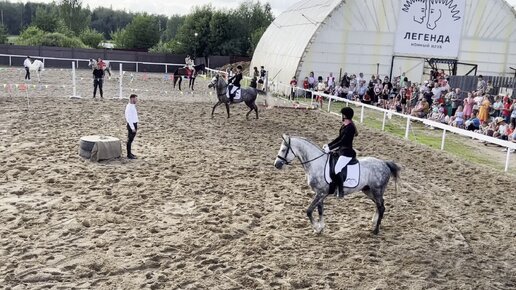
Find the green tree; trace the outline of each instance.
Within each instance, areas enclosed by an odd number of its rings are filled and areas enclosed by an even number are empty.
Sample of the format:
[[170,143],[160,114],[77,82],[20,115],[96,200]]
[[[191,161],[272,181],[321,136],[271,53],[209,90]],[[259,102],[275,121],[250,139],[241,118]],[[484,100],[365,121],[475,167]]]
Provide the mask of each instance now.
[[124,28],[130,23],[135,16],[134,14],[121,11],[115,10],[108,8],[99,7],[99,8],[94,9],[91,15],[91,27],[101,33],[103,33],[104,37],[109,38],[111,33]]
[[0,44],[4,44],[7,43],[8,40],[7,35],[7,29],[4,27],[6,26],[0,25]]
[[84,44],[92,48],[98,48],[99,44],[104,40],[103,34],[96,31],[96,30],[89,28],[88,28],[82,32],[79,37]]
[[69,37],[63,34],[59,33],[55,32],[57,33],[48,33],[44,35],[41,39],[41,42],[36,45],[50,46],[65,47],[86,48],[86,45],[77,37]]
[[250,42],[249,55],[253,55],[255,49],[258,44],[259,41],[265,32],[267,28],[268,27],[261,27],[257,29],[251,34]]
[[150,16],[144,14],[136,16],[130,24],[126,26],[125,31],[123,34],[123,43],[125,48],[131,48],[148,49],[152,47],[159,42],[160,36],[158,26],[156,19]]
[[49,8],[38,7],[36,10],[35,16],[31,24],[32,25],[37,27],[44,31],[50,32],[54,32],[57,30],[59,22],[59,18],[57,12],[57,10],[52,8],[48,9]]
[[178,31],[184,22],[186,16],[174,15],[167,20],[166,26],[166,30],[162,33],[162,41],[168,42],[176,37]]
[[29,26],[21,33],[15,42],[16,44],[21,45],[38,45],[38,43],[41,43],[41,40],[45,33],[45,32],[37,27],[33,26]]
[[73,31],[75,35],[79,35],[83,30],[90,26],[91,18],[89,9],[82,9],[82,0],[61,0],[59,7],[60,11],[60,16],[63,20],[65,25],[69,30]]
[[176,50],[175,53],[185,52],[197,56],[209,56],[211,53],[211,48],[209,44],[210,38],[210,23],[213,13],[213,9],[211,5],[208,5],[200,7],[196,7],[191,15],[187,15],[183,24],[180,28],[172,44]]
[[110,36],[116,48],[122,48],[126,47],[126,42],[125,33],[126,33],[125,29],[117,29],[117,30],[110,33]]

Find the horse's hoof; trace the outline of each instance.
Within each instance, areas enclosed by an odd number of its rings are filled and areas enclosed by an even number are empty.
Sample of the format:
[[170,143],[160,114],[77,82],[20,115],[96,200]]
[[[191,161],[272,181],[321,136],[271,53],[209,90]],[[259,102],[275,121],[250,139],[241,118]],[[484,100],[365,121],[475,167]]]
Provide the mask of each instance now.
[[378,235],[379,233],[379,229],[374,229],[373,232],[374,235]]

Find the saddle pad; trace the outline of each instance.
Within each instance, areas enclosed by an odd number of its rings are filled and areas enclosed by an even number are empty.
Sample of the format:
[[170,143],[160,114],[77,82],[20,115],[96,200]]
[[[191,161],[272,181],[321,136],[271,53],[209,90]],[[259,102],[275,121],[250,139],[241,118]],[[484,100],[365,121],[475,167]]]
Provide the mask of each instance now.
[[[360,164],[358,161],[358,163],[351,165],[347,165],[347,173],[346,180],[344,183],[344,187],[347,188],[354,188],[358,186],[360,178]],[[328,184],[332,183],[332,178],[330,177],[329,158],[328,159],[325,166],[325,179]]]
[[[241,97],[241,89],[237,89],[235,93],[235,95],[233,99],[234,100],[239,100]],[[227,92],[227,96],[229,99],[229,89]]]

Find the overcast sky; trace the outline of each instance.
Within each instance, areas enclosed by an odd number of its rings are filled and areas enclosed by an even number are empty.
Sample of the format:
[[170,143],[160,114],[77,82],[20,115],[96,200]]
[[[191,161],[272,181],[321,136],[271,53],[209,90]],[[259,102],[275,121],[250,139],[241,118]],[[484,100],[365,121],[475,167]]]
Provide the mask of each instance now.
[[[147,12],[153,14],[164,14],[168,16],[176,14],[188,14],[194,6],[202,6],[210,3],[217,8],[236,8],[244,0],[122,0],[83,0],[83,6],[89,5],[91,9],[101,6],[108,7],[112,6],[115,9],[123,9],[134,12]],[[267,2],[270,3],[273,10],[274,15],[277,16],[298,0],[262,0],[259,2],[263,3]],[[53,0],[32,0],[29,2],[40,2],[51,3]],[[512,6],[516,6],[516,0],[507,0]],[[9,0],[7,2],[27,2],[29,1]]]

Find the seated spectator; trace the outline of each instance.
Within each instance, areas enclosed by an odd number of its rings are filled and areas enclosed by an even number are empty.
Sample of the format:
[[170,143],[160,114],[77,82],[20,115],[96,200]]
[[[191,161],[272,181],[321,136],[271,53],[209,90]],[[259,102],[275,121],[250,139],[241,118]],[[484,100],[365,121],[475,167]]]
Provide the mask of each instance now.
[[464,125],[464,118],[463,107],[461,106],[459,106],[456,111],[454,117],[453,115],[450,119],[449,125],[456,127],[462,128]]
[[477,117],[476,114],[473,114],[470,119],[469,119],[465,122],[465,126],[467,130],[472,131],[479,130],[480,128],[480,121]]
[[503,118],[499,117],[495,119],[496,128],[494,132],[493,137],[505,140],[508,140],[509,131],[509,127],[508,125]]
[[428,113],[430,108],[428,103],[424,97],[421,97],[418,103],[412,111],[411,114],[413,116],[421,118],[425,118]]
[[503,108],[504,107],[503,100],[502,96],[496,96],[493,104],[493,108],[494,112],[493,112],[492,116],[496,118],[501,116],[501,111]]

